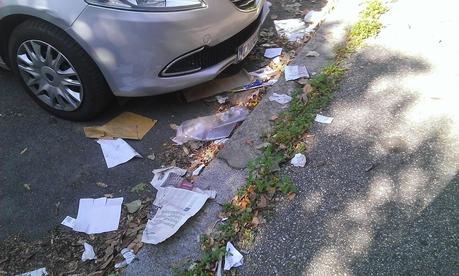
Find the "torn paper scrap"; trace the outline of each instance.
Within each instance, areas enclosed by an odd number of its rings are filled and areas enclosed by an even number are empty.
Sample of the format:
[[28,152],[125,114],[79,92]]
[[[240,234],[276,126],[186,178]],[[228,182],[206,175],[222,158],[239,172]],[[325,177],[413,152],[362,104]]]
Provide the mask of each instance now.
[[124,198],[112,198],[108,199],[104,197],[96,199],[88,198],[80,199],[78,213],[73,230],[90,234],[95,234],[118,230],[121,211],[121,206]]
[[284,104],[289,103],[292,99],[292,97],[288,95],[284,94],[281,94],[273,93],[273,95],[269,97],[270,102],[271,101],[274,101],[280,104]]
[[265,56],[267,58],[274,58],[281,55],[282,51],[282,48],[269,48],[265,49],[264,57]]
[[318,57],[321,55],[317,52],[315,51],[310,51],[306,53],[306,57]]
[[75,219],[69,216],[68,216],[60,223],[63,225],[73,229],[73,228],[75,224]]
[[84,241],[83,247],[84,245],[84,251],[82,255],[81,259],[83,262],[87,260],[92,260],[96,259],[96,254],[95,254],[93,246],[85,242]]
[[329,117],[318,114],[317,114],[315,118],[315,121],[321,123],[328,124],[332,123],[333,119],[334,119],[333,117]]
[[125,248],[121,250],[121,253],[124,259],[123,261],[115,264],[115,269],[117,269],[122,268],[127,266],[131,263],[136,259],[136,255],[134,253],[132,249]]
[[138,153],[127,143],[122,139],[119,138],[114,140],[104,140],[100,139],[96,141],[101,146],[106,163],[108,168],[111,168],[126,162],[130,160],[135,157],[143,157]]
[[246,119],[249,113],[248,108],[237,106],[235,107],[231,107],[228,111],[209,116],[201,117],[183,122],[177,129],[176,137],[171,140],[180,145],[192,140],[210,141],[228,137],[236,126],[237,123]]
[[218,95],[217,94],[216,99],[219,104],[224,104],[228,99],[228,97],[226,96],[222,96]]
[[306,158],[304,154],[298,153],[291,159],[291,164],[296,167],[304,167],[306,163]]
[[46,268],[42,268],[32,271],[17,275],[15,276],[41,276],[48,275],[47,270],[46,272]]
[[249,73],[251,75],[260,80],[264,81],[268,80],[273,77],[277,74],[279,74],[280,73],[276,70],[275,70],[268,66],[265,67]]
[[255,89],[263,87],[270,86],[274,85],[278,80],[279,79],[274,79],[266,81],[258,80],[257,80],[252,83],[246,85],[241,88],[231,90],[231,92],[240,92]]
[[141,140],[151,128],[155,125],[157,121],[134,113],[128,112],[124,112],[118,116],[104,125],[100,126],[90,127],[84,127],[85,136],[89,138],[111,139],[116,138],[121,138],[137,140]]
[[191,191],[183,189],[171,188],[160,188],[161,193],[160,197],[155,199],[156,204],[160,205],[161,207],[152,219],[148,220],[147,224],[142,236],[142,242],[152,244],[157,244],[162,242],[172,236],[188,219],[196,214],[203,206],[208,198],[206,194]]
[[306,31],[306,26],[305,22],[301,19],[287,19],[283,20],[274,20],[274,22],[275,28],[278,34],[285,37],[291,42],[292,42],[303,39],[304,35]]
[[188,172],[184,169],[176,167],[168,167],[166,168],[156,169],[152,171],[154,176],[151,182],[152,186],[158,189],[162,187],[169,187],[182,188],[192,190],[192,184],[191,187],[186,183],[182,177]]
[[192,173],[192,176],[196,176],[200,175],[200,174],[204,168],[206,166],[202,164],[200,166],[195,169]]
[[308,71],[306,67],[304,66],[293,65],[291,66],[286,66],[284,72],[286,81],[294,80],[305,77],[305,78],[309,78],[310,76]]
[[229,270],[234,267],[238,267],[242,265],[243,265],[243,255],[235,248],[231,242],[228,242],[226,246],[226,252],[225,257],[224,270]]

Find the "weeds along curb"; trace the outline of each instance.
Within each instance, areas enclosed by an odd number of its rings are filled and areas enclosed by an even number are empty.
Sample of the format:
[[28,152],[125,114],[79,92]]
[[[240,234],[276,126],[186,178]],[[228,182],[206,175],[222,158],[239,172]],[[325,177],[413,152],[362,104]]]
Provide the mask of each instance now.
[[225,256],[225,247],[227,242],[250,243],[254,237],[254,231],[263,220],[262,213],[269,203],[276,195],[281,194],[290,199],[294,198],[296,189],[290,179],[281,178],[277,172],[281,163],[285,162],[294,153],[302,152],[305,147],[299,139],[310,127],[318,111],[329,104],[346,71],[343,62],[347,57],[361,47],[366,39],[378,34],[382,27],[379,17],[388,10],[380,1],[374,0],[367,3],[360,15],[358,21],[347,30],[344,44],[336,48],[334,61],[315,76],[301,89],[296,89],[292,95],[292,100],[288,109],[281,113],[279,117],[275,122],[271,136],[267,138],[267,145],[263,150],[261,155],[249,163],[246,185],[240,189],[235,197],[223,206],[223,212],[219,215],[226,220],[216,227],[214,231],[201,237],[201,243],[202,255],[200,260],[193,263],[187,270],[174,272],[179,275],[213,275],[216,264]]

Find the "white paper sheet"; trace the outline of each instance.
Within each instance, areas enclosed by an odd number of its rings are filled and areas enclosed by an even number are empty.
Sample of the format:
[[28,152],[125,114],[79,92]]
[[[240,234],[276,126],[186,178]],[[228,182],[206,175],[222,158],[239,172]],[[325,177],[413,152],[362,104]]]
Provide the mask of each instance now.
[[157,244],[172,236],[188,219],[196,214],[203,206],[208,198],[206,194],[191,191],[183,189],[173,188],[167,187],[169,188],[159,188],[154,204],[161,207],[153,218],[148,221],[142,237],[142,242],[152,244]]
[[306,67],[304,66],[293,65],[291,66],[286,66],[284,72],[286,81],[295,80],[303,77],[308,78],[310,77],[309,73]]
[[96,141],[101,146],[106,163],[108,168],[111,168],[128,161],[135,157],[143,157],[138,153],[127,143],[123,139],[119,138],[114,140],[104,140],[100,139]]
[[271,59],[281,55],[283,49],[281,48],[266,48],[265,51],[264,56],[267,58]]
[[75,218],[73,218],[69,216],[68,216],[60,223],[63,225],[69,227],[73,229],[73,228],[75,224],[75,220],[76,222]]
[[81,259],[83,262],[87,260],[92,260],[96,259],[96,254],[95,254],[93,246],[85,242],[83,245],[84,247],[84,251],[82,255]]
[[42,268],[32,271],[17,275],[15,276],[41,276],[48,275],[47,270],[46,272],[46,268]]
[[296,167],[304,167],[306,163],[306,159],[305,155],[298,153],[291,159],[291,164]]
[[281,94],[273,93],[273,95],[269,97],[270,102],[271,101],[274,101],[280,104],[285,104],[291,101],[292,99],[292,97],[290,96],[285,94]]
[[333,117],[329,117],[318,114],[317,114],[315,118],[315,121],[321,123],[328,124],[332,123],[333,119],[334,119]]
[[226,246],[226,252],[225,259],[224,270],[229,270],[233,267],[238,267],[242,265],[243,265],[243,255],[235,248],[231,242],[228,242]]
[[73,230],[90,234],[94,234],[113,231],[118,229],[121,212],[121,206],[124,198],[118,198],[108,199],[104,197],[103,198],[93,199],[90,198],[80,199],[78,214]]
[[134,251],[128,248],[125,248],[121,250],[121,254],[123,255],[124,259],[123,261],[115,264],[115,269],[121,268],[126,266],[133,262],[136,258],[136,256],[134,253]]

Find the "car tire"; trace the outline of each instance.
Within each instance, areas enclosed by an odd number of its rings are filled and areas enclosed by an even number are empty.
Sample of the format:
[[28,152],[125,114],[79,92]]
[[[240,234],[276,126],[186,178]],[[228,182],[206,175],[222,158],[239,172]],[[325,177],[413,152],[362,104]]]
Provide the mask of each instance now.
[[27,20],[15,28],[10,37],[9,44],[9,58],[13,72],[18,76],[28,93],[41,107],[60,118],[76,121],[83,121],[92,119],[106,109],[114,98],[101,72],[89,56],[70,36],[60,29],[48,23],[38,20]]

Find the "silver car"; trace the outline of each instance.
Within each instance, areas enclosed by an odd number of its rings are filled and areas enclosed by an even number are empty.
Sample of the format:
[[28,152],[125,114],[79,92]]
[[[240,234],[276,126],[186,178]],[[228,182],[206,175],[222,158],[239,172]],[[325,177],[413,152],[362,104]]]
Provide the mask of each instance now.
[[213,79],[228,66],[244,59],[253,48],[258,38],[258,31],[269,11],[269,4],[263,0],[0,0],[0,65],[7,67],[17,74],[30,94],[40,106],[60,117],[71,120],[84,120],[92,118],[104,110],[115,96],[132,97],[155,95],[180,90]]

